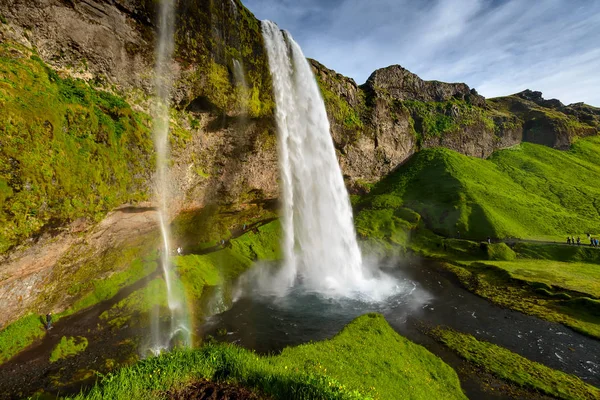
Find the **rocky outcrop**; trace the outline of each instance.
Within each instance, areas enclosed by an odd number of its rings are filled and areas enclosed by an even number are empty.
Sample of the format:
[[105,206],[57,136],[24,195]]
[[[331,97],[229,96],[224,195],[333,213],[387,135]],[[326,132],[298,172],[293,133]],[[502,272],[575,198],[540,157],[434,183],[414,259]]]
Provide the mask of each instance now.
[[[575,138],[600,133],[599,109],[584,104],[564,105],[558,100],[544,100],[540,92],[525,91],[513,96],[487,100],[465,84],[422,80],[416,75],[398,65],[375,71],[364,85],[359,86],[352,81],[312,60],[312,66],[322,90],[331,122],[331,130],[348,185],[358,192],[362,191],[408,159],[411,155],[423,148],[442,146],[470,156],[486,158],[496,150],[526,141],[545,145],[559,149],[567,149]],[[343,113],[344,108],[353,111]]]
[[396,100],[409,100],[425,102],[446,102],[454,99],[465,101],[469,104],[485,107],[485,98],[477,93],[475,89],[470,89],[465,83],[448,83],[436,81],[425,81],[413,73],[404,68],[399,65],[394,65],[389,67],[375,71],[368,79],[362,89],[371,93],[384,93]]
[[599,134],[600,130],[600,109],[581,103],[566,106],[557,99],[547,100],[543,98],[542,93],[537,91],[526,90],[514,95],[489,100],[488,103],[492,109],[499,113],[507,113],[517,118],[522,128],[522,140],[563,150],[567,150],[576,138]]

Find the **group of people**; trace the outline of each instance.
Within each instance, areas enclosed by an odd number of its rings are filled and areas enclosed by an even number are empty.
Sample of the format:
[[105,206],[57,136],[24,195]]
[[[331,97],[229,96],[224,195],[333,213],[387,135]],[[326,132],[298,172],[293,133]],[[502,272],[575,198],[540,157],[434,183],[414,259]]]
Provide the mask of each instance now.
[[[569,236],[571,237],[567,237],[567,244],[570,245],[581,245],[581,240],[579,236],[576,238],[573,236]],[[598,247],[600,246],[600,242],[597,238],[593,238],[589,232],[587,236],[590,242],[590,246],[594,247]]]

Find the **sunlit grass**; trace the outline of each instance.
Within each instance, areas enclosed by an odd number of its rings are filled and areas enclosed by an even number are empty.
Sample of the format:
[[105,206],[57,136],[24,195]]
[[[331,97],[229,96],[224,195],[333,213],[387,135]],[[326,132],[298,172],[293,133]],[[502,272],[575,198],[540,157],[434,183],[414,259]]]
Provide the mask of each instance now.
[[401,337],[390,327],[381,315],[370,314],[358,318],[331,340],[286,349],[279,356],[259,356],[249,351],[233,345],[207,345],[198,350],[180,350],[154,358],[148,359],[109,375],[88,393],[77,396],[76,399],[145,399],[160,398],[168,390],[181,388],[202,378],[235,382],[279,399],[397,399],[399,393],[404,393],[412,399],[466,399],[461,389],[457,375],[451,368],[424,348]]

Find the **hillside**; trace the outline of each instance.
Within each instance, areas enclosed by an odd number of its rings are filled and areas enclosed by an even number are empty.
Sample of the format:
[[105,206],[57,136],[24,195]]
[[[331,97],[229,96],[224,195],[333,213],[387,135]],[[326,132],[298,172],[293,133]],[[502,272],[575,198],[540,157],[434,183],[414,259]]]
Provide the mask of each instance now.
[[365,184],[374,183],[408,159],[419,150],[441,146],[469,156],[488,158],[494,151],[525,142],[541,144],[566,151],[577,138],[598,134],[600,130],[600,109],[581,103],[565,106],[557,100],[544,100],[540,92],[525,91],[515,95],[494,99],[486,99],[464,83],[447,83],[436,81],[425,81],[399,65],[392,66],[375,71],[365,84],[359,86],[353,80],[325,67],[316,61],[310,60],[325,100],[332,126],[332,134],[348,184],[358,193],[365,191]]
[[360,200],[357,207],[362,210],[357,217],[359,224],[368,210],[408,208],[420,214],[427,227],[443,236],[456,237],[459,231],[462,238],[482,240],[488,237],[497,238],[557,239],[562,241],[568,235],[584,236],[587,232],[595,233],[600,232],[600,206],[597,201],[600,195],[597,180],[600,168],[597,162],[600,155],[600,138],[596,136],[576,141],[570,150],[564,152],[540,145],[525,143],[506,149],[497,151],[486,160],[466,156],[445,148],[425,149],[416,154],[405,164],[373,187],[369,195]]

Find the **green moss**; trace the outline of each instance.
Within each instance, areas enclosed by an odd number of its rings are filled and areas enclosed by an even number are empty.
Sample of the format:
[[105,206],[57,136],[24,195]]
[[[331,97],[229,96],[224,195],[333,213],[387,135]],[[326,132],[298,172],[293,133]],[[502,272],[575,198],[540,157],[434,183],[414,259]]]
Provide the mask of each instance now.
[[129,398],[157,398],[167,390],[183,387],[191,382],[204,378],[234,382],[257,390],[276,399],[302,398],[307,399],[397,399],[398,393],[411,393],[411,398],[418,399],[444,398],[449,399],[465,399],[456,373],[439,359],[422,347],[414,344],[398,335],[380,315],[370,314],[357,318],[332,340],[285,349],[279,356],[260,356],[238,347],[229,345],[208,345],[196,350],[178,351],[155,358],[150,358],[107,377],[101,385],[95,387],[91,392],[77,396],[78,399],[118,398],[125,396]]
[[100,319],[106,321],[112,327],[120,328],[127,323],[131,323],[132,319],[136,320],[145,318],[144,313],[148,313],[156,306],[166,309],[167,305],[167,291],[165,281],[161,278],[156,278],[151,281],[143,288],[135,291],[125,298],[100,315]]
[[84,216],[97,221],[116,205],[146,199],[146,178],[151,168],[152,145],[147,116],[133,111],[122,99],[106,92],[95,90],[83,81],[61,78],[29,50],[21,46],[3,42],[0,46],[0,135],[2,139],[0,160],[0,253],[20,241],[37,233],[49,224],[55,226]]
[[145,261],[137,258],[126,270],[112,274],[111,276],[105,279],[93,280],[91,290],[77,301],[68,309],[58,316],[62,317],[76,313],[76,312],[94,305],[102,301],[107,300],[115,296],[122,288],[132,284],[150,274],[158,267],[155,261]]
[[31,314],[17,320],[0,331],[0,364],[10,359],[20,351],[30,345],[38,339],[42,338],[46,333],[42,319],[39,315]]
[[217,286],[223,282],[220,272],[212,257],[206,256],[191,255],[187,256],[175,257],[174,262],[180,277],[185,291],[187,301],[196,301],[200,299],[202,295],[205,286]]
[[508,350],[484,341],[480,341],[470,335],[447,329],[437,328],[432,332],[433,336],[467,360],[502,379],[512,382],[524,387],[563,399],[596,399],[600,397],[600,390],[584,382],[577,377],[547,367],[543,365],[529,360]]
[[[328,83],[322,81],[321,77],[317,74],[316,78],[330,117],[334,119],[338,124],[349,130],[358,131],[362,130],[365,127],[360,115],[360,110],[357,110],[350,105],[347,100],[344,99],[337,95],[329,88]],[[358,132],[353,139],[355,141],[358,137]]]
[[63,336],[60,341],[57,345],[52,351],[50,357],[50,362],[53,363],[59,360],[66,358],[71,357],[85,351],[88,345],[88,341],[87,338],[79,336],[80,337],[67,337]]
[[509,247],[504,243],[497,243],[493,244],[487,244],[487,248],[488,258],[491,260],[512,261],[516,259],[516,253]]
[[251,231],[231,241],[231,250],[252,261],[257,260],[271,261],[281,259],[282,256],[280,247],[281,229],[280,222],[276,220],[265,225],[258,227],[257,231]]
[[494,132],[496,128],[492,115],[486,109],[472,105],[466,101],[455,99],[443,102],[425,102],[412,100],[398,101],[393,101],[391,109],[401,110],[405,109],[409,111],[413,126],[418,139],[422,140],[435,137],[439,137],[456,132],[464,127],[478,125],[490,131]]

